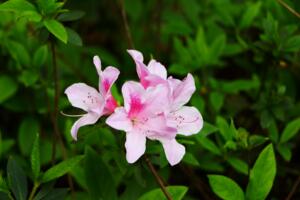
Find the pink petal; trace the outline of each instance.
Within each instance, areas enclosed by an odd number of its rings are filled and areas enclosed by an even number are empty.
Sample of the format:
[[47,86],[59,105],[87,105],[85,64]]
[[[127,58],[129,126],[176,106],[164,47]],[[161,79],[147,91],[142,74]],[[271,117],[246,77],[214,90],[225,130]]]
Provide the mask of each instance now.
[[165,153],[167,159],[170,164],[171,165],[173,166],[179,163],[182,159],[185,153],[185,147],[179,143],[174,139],[170,139],[172,140],[162,140],[161,142],[163,146]]
[[143,62],[143,56],[139,51],[133,50],[127,50],[127,51],[131,56],[135,62],[136,66],[136,70],[141,83],[145,88],[148,87],[148,83],[145,79],[146,76],[150,74],[149,73],[148,70],[146,66]]
[[124,100],[124,105],[125,109],[129,114],[131,111],[132,115],[133,113],[137,114],[141,111],[142,107],[142,97],[145,92],[145,90],[141,84],[137,82],[132,81],[128,81],[124,83],[122,87],[122,93]]
[[77,83],[70,86],[65,90],[65,94],[66,94],[71,104],[75,107],[80,108],[88,112],[93,111],[99,114],[102,114],[103,109],[104,105],[104,101],[103,97],[99,94],[97,90],[83,83]]
[[102,72],[101,67],[101,61],[99,57],[100,56],[94,56],[93,58],[93,62],[95,66],[99,76],[100,76],[101,72]]
[[106,101],[104,109],[103,114],[107,115],[108,113],[108,115],[114,112],[114,110],[118,107],[118,103],[117,102],[111,94],[106,95],[109,96],[106,99]]
[[104,97],[110,90],[112,85],[117,79],[120,73],[118,69],[110,66],[106,68],[101,72],[100,77],[99,89],[102,95],[103,93]]
[[133,163],[137,161],[145,152],[146,146],[146,136],[143,134],[139,132],[127,132],[126,137],[125,147],[126,149],[126,158],[128,162],[129,163]]
[[185,104],[189,101],[192,95],[195,91],[196,89],[194,79],[192,75],[190,74],[188,74],[186,78],[180,83],[178,85],[178,81],[174,82],[176,81],[170,82],[170,83],[173,88],[173,101],[172,106],[173,110],[175,110],[179,108]]
[[122,130],[127,132],[132,130],[132,123],[130,119],[129,119],[127,114],[124,108],[122,107],[120,107],[114,110],[116,111],[108,117],[106,121],[107,124],[113,128],[118,130]]
[[71,134],[74,140],[77,140],[77,133],[79,128],[83,126],[88,125],[95,124],[97,121],[101,116],[96,113],[91,112],[89,113],[88,113],[83,116],[76,121],[73,125],[71,129]]
[[203,126],[203,120],[201,115],[199,111],[194,107],[183,106],[183,107],[176,111],[169,114],[168,117],[168,125],[172,127],[176,127],[178,133],[184,135],[188,136],[194,134],[199,133]]
[[148,69],[151,74],[156,75],[166,80],[167,78],[167,71],[165,67],[160,63],[153,59],[149,62],[148,67]]

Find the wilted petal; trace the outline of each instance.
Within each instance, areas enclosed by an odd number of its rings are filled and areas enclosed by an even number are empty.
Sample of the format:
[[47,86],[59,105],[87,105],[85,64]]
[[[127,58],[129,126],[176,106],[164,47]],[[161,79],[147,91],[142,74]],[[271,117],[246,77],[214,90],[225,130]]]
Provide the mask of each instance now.
[[126,158],[128,162],[129,163],[133,163],[139,159],[145,152],[146,146],[146,136],[143,134],[139,132],[134,132],[127,132],[126,137],[125,147],[126,149]]
[[172,140],[162,140],[161,142],[163,146],[165,153],[166,157],[171,166],[178,164],[182,159],[185,153],[185,147],[179,143],[174,139],[170,139]]
[[168,124],[169,126],[177,128],[177,132],[180,134],[188,136],[194,134],[199,133],[203,126],[203,120],[201,115],[199,111],[194,107],[183,106],[183,107],[176,111],[169,114],[168,117]]
[[180,83],[173,81],[173,84],[171,83],[173,86],[174,87],[176,83],[176,88],[173,88],[173,92],[172,96],[173,96],[172,108],[176,110],[178,108],[179,108],[185,104],[189,101],[192,95],[195,91],[196,89],[194,79],[192,75],[190,74],[188,74],[186,78]]
[[83,126],[88,125],[95,124],[97,121],[101,116],[96,113],[91,112],[89,113],[88,113],[83,116],[76,121],[73,125],[71,129],[71,134],[74,140],[77,140],[77,133],[79,128]]
[[110,67],[107,67],[101,72],[100,77],[99,89],[102,95],[105,96],[110,90],[112,85],[117,79],[120,73],[118,69],[114,67],[108,66]]
[[130,119],[129,119],[127,114],[124,108],[122,107],[115,109],[115,112],[113,113],[107,118],[106,123],[113,128],[117,129],[118,130],[131,131],[132,129],[132,123]]
[[88,112],[93,111],[99,114],[102,114],[103,108],[105,103],[103,98],[97,90],[83,83],[77,83],[70,86],[65,90],[65,94],[66,94],[71,104],[75,107],[80,108]]
[[162,78],[163,79],[167,79],[167,71],[165,67],[159,62],[155,61],[157,60],[152,59],[149,63],[148,65],[148,69],[151,74],[156,75]]

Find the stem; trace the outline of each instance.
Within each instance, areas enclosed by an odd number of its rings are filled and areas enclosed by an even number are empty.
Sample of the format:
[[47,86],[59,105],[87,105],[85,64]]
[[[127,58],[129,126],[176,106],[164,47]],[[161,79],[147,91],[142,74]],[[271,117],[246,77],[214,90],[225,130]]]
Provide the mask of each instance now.
[[154,176],[162,191],[168,200],[172,200],[172,198],[166,189],[166,188],[162,179],[157,172],[151,162],[149,158],[145,155],[144,157],[149,168]]
[[277,0],[278,2],[279,3],[284,7],[291,13],[297,17],[300,18],[300,14],[292,8],[286,3],[282,0]]
[[[59,91],[58,74],[55,45],[53,41],[50,42],[50,43],[52,55],[53,73],[54,87],[55,92],[54,99],[54,108],[51,116],[53,125],[54,131],[53,143],[52,162],[54,162],[56,150],[56,141],[58,140],[59,143],[61,147],[63,159],[65,160],[68,158],[66,149],[64,145],[63,139],[61,136],[58,126],[58,121],[59,107],[58,102],[59,104]],[[68,173],[67,177],[68,179],[68,183],[71,190],[71,199],[75,199],[75,195],[73,182],[71,177]]]
[[37,182],[35,182],[32,190],[28,199],[29,200],[33,200],[35,194],[40,184]]
[[289,193],[285,200],[291,200],[292,198],[292,197],[296,191],[298,186],[299,186],[300,182],[300,177],[299,175],[293,186],[291,191]]
[[125,7],[124,0],[120,0],[121,11],[123,23],[124,24],[125,32],[127,40],[127,41],[129,48],[134,49],[134,45],[131,35],[131,33],[127,18]]

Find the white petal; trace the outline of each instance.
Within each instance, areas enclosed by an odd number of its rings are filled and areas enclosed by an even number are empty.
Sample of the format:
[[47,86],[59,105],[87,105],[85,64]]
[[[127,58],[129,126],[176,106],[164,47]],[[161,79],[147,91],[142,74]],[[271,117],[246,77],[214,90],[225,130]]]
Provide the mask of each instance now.
[[134,132],[127,132],[126,137],[125,147],[126,149],[126,158],[128,162],[129,163],[133,163],[137,161],[145,152],[146,148],[146,136],[143,134],[139,132]]
[[173,166],[179,163],[182,159],[185,153],[185,147],[179,143],[174,139],[170,139],[172,140],[165,140],[161,141],[165,152],[166,157],[169,163]]
[[101,116],[96,113],[88,113],[86,114],[77,120],[73,125],[71,129],[71,134],[74,140],[77,140],[77,133],[79,128],[83,126],[88,125],[95,124],[97,121]]
[[148,65],[148,69],[150,73],[158,76],[164,79],[167,79],[167,71],[165,67],[159,62],[155,61],[157,60],[152,59],[149,63]]
[[127,132],[132,130],[132,123],[130,119],[129,119],[127,114],[124,108],[122,107],[118,108],[116,108],[114,113],[109,116],[106,121],[107,124],[113,128],[117,129],[118,130],[123,130]]

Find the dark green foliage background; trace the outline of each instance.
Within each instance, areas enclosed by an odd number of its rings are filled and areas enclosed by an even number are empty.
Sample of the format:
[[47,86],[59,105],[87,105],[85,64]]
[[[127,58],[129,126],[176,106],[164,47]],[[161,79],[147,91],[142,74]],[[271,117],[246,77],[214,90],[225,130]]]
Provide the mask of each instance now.
[[[173,168],[168,165],[161,145],[155,141],[147,141],[147,154],[163,178],[172,186],[168,190],[174,199],[275,199],[284,199],[291,195],[293,200],[300,198],[300,188],[295,182],[300,179],[300,162],[299,158],[300,100],[299,86],[300,80],[300,20],[276,0],[250,0],[246,1],[230,0],[125,0],[125,10],[135,48],[143,52],[146,62],[152,58],[159,60],[167,67],[170,75],[181,78],[190,72],[195,77],[197,90],[189,103],[201,110],[205,123],[204,128],[199,134],[189,137],[177,137],[178,141],[185,145],[187,152],[182,162]],[[63,92],[71,84],[81,81],[97,88],[98,77],[92,62],[93,55],[99,55],[104,66],[111,65],[119,68],[121,74],[112,92],[122,104],[120,89],[125,80],[137,80],[134,63],[126,51],[130,46],[121,13],[123,1],[95,0],[57,2],[53,0],[8,0],[0,3],[0,199],[30,199],[30,193],[36,194],[35,199],[120,199],[124,200],[141,199],[165,199],[143,158],[131,165],[126,162],[124,149],[125,133],[109,129],[102,118],[95,126],[87,126],[80,129],[78,143],[71,140],[70,129],[75,119],[58,114],[55,118],[55,93],[58,92],[58,110],[70,114],[83,114],[80,110],[72,108]],[[53,51],[55,47],[58,79],[58,91],[55,86],[53,60]],[[285,0],[290,7],[300,12],[300,1]],[[56,136],[53,123],[56,119],[61,140]],[[74,187],[70,189],[70,178]]]

